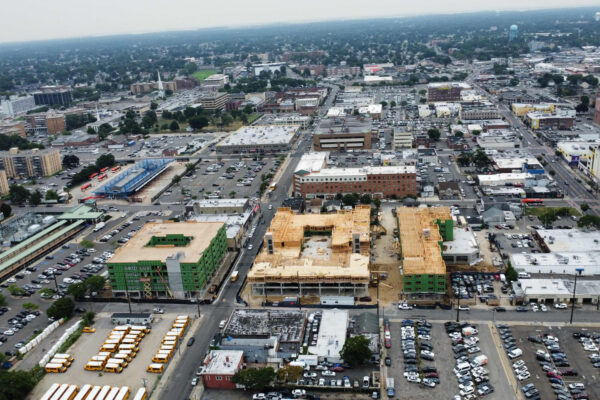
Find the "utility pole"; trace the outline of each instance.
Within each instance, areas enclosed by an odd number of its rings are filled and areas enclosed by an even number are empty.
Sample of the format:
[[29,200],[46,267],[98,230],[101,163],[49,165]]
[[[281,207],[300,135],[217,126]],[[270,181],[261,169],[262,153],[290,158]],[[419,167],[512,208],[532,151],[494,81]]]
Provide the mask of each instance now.
[[460,292],[457,298],[457,309],[456,320],[457,324],[459,322],[460,306],[460,296],[461,298]]
[[572,300],[571,311],[570,320],[570,324],[574,323],[573,322],[574,311],[576,299],[576,291],[577,279],[578,275],[581,276],[581,275],[584,270],[583,268],[577,268],[576,271],[577,272],[574,277],[574,286]]

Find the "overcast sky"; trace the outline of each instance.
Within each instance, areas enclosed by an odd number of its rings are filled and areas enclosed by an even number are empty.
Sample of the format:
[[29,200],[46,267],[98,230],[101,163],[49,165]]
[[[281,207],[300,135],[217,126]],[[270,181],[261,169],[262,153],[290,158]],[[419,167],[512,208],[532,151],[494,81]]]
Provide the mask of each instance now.
[[523,10],[539,8],[573,7],[599,5],[598,0],[506,0],[496,1],[474,0],[432,0],[422,1],[400,0],[377,0],[372,2],[361,0],[149,0],[2,0],[0,4],[2,27],[0,35],[0,42],[27,41],[60,38],[94,36],[127,33],[139,33],[224,26],[242,26],[275,23],[316,21],[340,19],[359,19],[375,17],[390,17],[423,14],[433,14],[490,10]]

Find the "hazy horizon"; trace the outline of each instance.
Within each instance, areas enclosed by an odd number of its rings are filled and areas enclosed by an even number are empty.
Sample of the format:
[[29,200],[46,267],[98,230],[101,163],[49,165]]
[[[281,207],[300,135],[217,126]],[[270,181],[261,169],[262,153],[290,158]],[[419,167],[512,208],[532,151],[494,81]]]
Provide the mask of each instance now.
[[3,22],[3,32],[0,43],[28,42],[46,40],[108,36],[112,35],[154,33],[224,27],[233,28],[254,27],[273,24],[302,23],[444,14],[449,14],[491,11],[522,11],[542,9],[591,7],[599,4],[589,0],[571,0],[568,6],[561,0],[531,1],[506,0],[499,6],[494,7],[478,0],[431,0],[426,4],[405,4],[396,0],[379,0],[376,9],[366,9],[364,2],[356,0],[342,0],[291,2],[284,3],[274,0],[256,0],[252,3],[233,0],[226,5],[209,8],[194,0],[155,0],[150,3],[142,0],[106,0],[102,2],[84,2],[72,0],[57,0],[50,2],[39,2],[32,12],[31,2],[13,2],[3,6],[4,15],[27,16],[25,20],[21,18],[6,18]]

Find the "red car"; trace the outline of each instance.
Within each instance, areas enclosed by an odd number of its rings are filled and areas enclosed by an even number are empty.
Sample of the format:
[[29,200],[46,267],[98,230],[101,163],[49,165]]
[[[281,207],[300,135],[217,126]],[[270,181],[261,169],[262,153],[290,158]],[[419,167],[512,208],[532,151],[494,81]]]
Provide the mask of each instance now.
[[559,377],[561,377],[560,373],[556,373],[552,371],[547,371],[547,377],[561,378]]
[[344,370],[344,368],[340,366],[334,366],[330,368],[330,371],[339,372],[343,372]]
[[391,348],[391,339],[385,339],[385,347],[387,348]]
[[571,368],[567,368],[565,369],[559,370],[559,373],[563,376],[577,376],[578,374],[579,373],[575,370]]
[[500,230],[503,229],[501,225],[495,225],[495,228],[500,229]]
[[430,373],[426,373],[423,375],[427,378],[439,378],[439,377],[438,373],[434,372],[428,372]]

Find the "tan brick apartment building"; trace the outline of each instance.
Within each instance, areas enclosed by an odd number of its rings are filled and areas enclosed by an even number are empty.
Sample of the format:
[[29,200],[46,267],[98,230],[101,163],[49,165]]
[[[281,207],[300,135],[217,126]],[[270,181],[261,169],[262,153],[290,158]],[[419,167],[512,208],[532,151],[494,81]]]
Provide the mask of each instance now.
[[8,151],[0,152],[0,168],[6,172],[7,177],[11,178],[21,176],[31,177],[40,176],[50,176],[58,172],[62,169],[62,163],[59,150],[55,149],[36,149],[21,151],[17,148],[12,148]]

